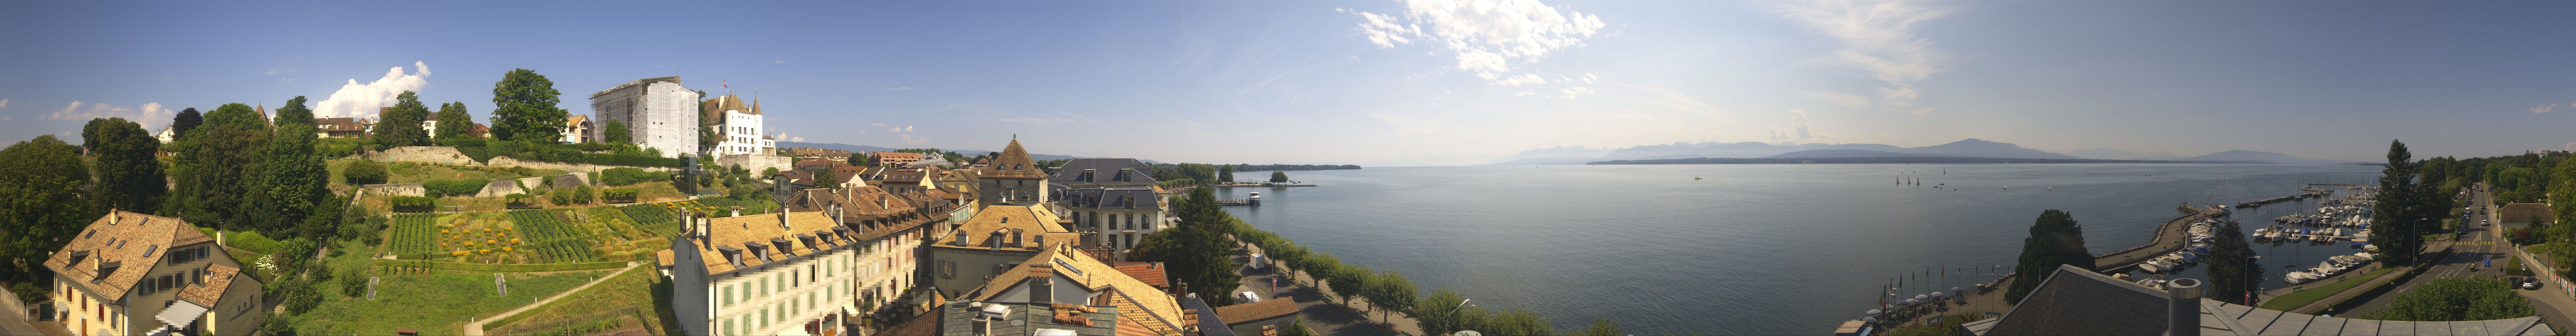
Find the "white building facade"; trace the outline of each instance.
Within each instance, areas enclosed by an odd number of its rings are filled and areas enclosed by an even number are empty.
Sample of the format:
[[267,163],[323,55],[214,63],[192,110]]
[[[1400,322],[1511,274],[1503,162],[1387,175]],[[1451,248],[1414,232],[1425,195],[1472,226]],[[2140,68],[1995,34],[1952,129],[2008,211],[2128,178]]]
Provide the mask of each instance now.
[[714,110],[709,112],[717,118],[708,121],[724,139],[715,148],[708,150],[714,155],[775,155],[775,140],[764,133],[763,112],[758,102],[751,102],[747,107],[737,95],[727,95],[710,99],[709,103],[701,106],[712,106]]
[[641,147],[659,148],[664,157],[677,157],[684,154],[699,152],[698,112],[692,107],[699,99],[698,93],[683,86],[678,76],[641,79],[625,83],[591,95],[593,115],[601,120],[616,120],[626,125],[634,142]]

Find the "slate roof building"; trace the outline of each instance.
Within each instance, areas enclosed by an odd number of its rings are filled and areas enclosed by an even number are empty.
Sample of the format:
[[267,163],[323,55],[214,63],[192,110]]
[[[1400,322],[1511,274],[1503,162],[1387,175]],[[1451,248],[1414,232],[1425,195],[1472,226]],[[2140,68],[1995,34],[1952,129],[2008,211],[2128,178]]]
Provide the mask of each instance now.
[[679,76],[638,79],[590,95],[592,114],[601,121],[615,120],[627,125],[632,140],[641,147],[658,148],[665,157],[677,157],[688,154],[700,153],[699,143],[700,109],[695,107],[700,98],[697,92],[683,86]]
[[1001,204],[1036,204],[1050,201],[1047,183],[1048,176],[1017,140],[1013,139],[995,159],[992,165],[978,169],[977,203],[987,206]]
[[89,335],[206,334],[249,335],[263,314],[261,281],[242,271],[242,264],[231,257],[218,242],[191,225],[178,219],[115,210],[87,226],[66,245],[43,262],[55,275],[52,302],[64,318],[63,325],[76,333]]
[[[2200,297],[2201,287],[2175,285],[2172,291],[2152,289],[2072,266],[2061,266],[2017,305],[2000,317],[1962,324],[1973,335],[2429,335],[2556,335],[2540,316],[2484,321],[2389,321],[2306,315],[2225,303]],[[2183,333],[2170,333],[2177,328],[2195,328]]]
[[1065,208],[1076,229],[1089,235],[1093,244],[1111,248],[1117,260],[1125,260],[1124,255],[1145,236],[1173,226],[1165,214],[1168,207],[1166,194],[1150,186],[1128,186],[1115,188],[1103,187],[1063,189],[1056,203]]
[[[943,335],[979,335],[972,322],[960,323],[958,317],[970,317],[974,315],[954,313],[962,308],[974,308],[976,303],[1009,305],[1017,304],[1050,306],[1057,317],[1068,316],[1068,308],[1114,316],[1107,320],[1093,314],[1083,321],[1061,317],[1055,320],[1100,329],[1091,333],[1073,332],[1082,335],[1182,335],[1197,334],[1201,312],[1182,309],[1181,299],[1127,275],[1070,244],[1051,244],[986,281],[978,288],[943,308]],[[1009,332],[990,332],[996,336]]]

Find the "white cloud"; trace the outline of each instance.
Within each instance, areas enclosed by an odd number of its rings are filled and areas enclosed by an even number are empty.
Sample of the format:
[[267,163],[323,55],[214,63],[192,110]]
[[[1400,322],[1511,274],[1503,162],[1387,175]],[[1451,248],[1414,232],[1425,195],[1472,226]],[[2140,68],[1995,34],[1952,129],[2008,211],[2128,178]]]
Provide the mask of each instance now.
[[1565,99],[1575,98],[1595,93],[1591,88],[1577,86],[1578,87],[1569,87],[1560,89],[1559,91],[1562,95],[1546,97],[1548,98]]
[[1513,62],[1529,63],[1555,51],[1583,45],[1582,40],[1598,33],[1606,24],[1596,16],[1548,6],[1535,0],[1509,0],[1487,1],[1463,0],[1405,0],[1406,10],[1399,14],[1379,14],[1346,9],[1337,10],[1359,14],[1366,22],[1358,24],[1369,41],[1383,48],[1420,41],[1441,46],[1454,54],[1458,69],[1475,72],[1482,79],[1493,80],[1505,77],[1504,73],[1511,71]]
[[350,78],[344,86],[314,106],[314,112],[317,117],[375,117],[380,107],[389,106],[395,102],[395,97],[404,91],[419,91],[427,86],[426,78],[433,73],[427,69],[424,62],[415,62],[417,74],[404,75],[402,67],[393,67],[383,77],[362,85]]
[[877,126],[881,127],[886,126],[890,126],[890,125],[880,122],[873,122],[866,124],[869,126]]
[[171,118],[175,112],[165,108],[160,103],[147,103],[137,107],[122,107],[101,103],[96,104],[74,101],[64,108],[41,118],[51,120],[86,120],[98,118],[122,118],[139,123],[147,123]]
[[1793,129],[1795,134],[1800,138],[1813,138],[1816,136],[1811,133],[1807,114],[1801,109],[1794,109],[1789,112],[1793,115]]
[[1816,1],[1787,3],[1778,7],[1778,13],[1794,22],[1819,31],[1840,41],[1845,47],[1832,53],[1835,59],[1868,72],[1875,78],[1894,86],[1879,89],[1881,96],[1892,105],[1905,106],[1921,94],[1913,86],[1942,70],[1944,54],[1931,48],[1933,42],[1916,36],[1915,29],[1920,23],[1949,14],[1953,9],[1944,7],[1926,7],[1914,2],[1893,2]]
[[804,142],[806,138],[798,137],[792,137],[791,139],[790,137],[790,141],[797,142]]
[[0,109],[5,109],[9,106],[11,101],[8,99],[0,99]]
[[[2527,111],[2537,114],[2551,112],[2555,110],[2558,104],[2551,104],[2538,106],[2527,109]],[[0,100],[0,107],[5,107],[5,100]]]
[[1507,77],[1495,82],[1496,85],[1515,86],[1531,84],[1544,84],[1549,82],[1545,79],[1535,74],[1524,74],[1516,76]]

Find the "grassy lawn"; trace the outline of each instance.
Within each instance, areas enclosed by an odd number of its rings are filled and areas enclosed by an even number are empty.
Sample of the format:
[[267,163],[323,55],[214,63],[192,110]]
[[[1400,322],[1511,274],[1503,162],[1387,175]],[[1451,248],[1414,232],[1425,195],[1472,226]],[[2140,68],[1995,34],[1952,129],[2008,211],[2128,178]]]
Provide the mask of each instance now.
[[[395,328],[414,328],[431,335],[450,335],[460,333],[462,325],[470,318],[487,318],[494,314],[529,304],[532,298],[551,296],[614,270],[597,270],[506,274],[509,295],[495,295],[492,273],[473,273],[457,271],[433,271],[429,273],[388,274],[372,267],[373,247],[351,243],[333,247],[347,251],[329,260],[336,272],[353,268],[366,270],[357,278],[339,277],[316,284],[326,298],[316,309],[289,319],[300,334],[323,335],[350,334],[391,334]],[[367,277],[381,277],[376,300],[338,295],[343,282],[365,282]]]
[[1959,326],[1967,322],[1972,322],[1977,319],[1983,319],[1983,315],[1966,315],[1951,315],[1943,316],[1943,322],[1936,325],[1920,325],[1901,327],[1890,329],[1887,334],[1892,335],[1959,335]]
[[636,308],[637,317],[649,331],[663,332],[670,321],[665,321],[662,316],[668,314],[667,307],[662,306],[655,289],[661,278],[654,269],[647,267],[633,270],[537,309],[522,313],[523,317],[509,325],[485,327],[495,335],[513,335],[538,334],[545,331],[532,329],[565,323],[578,323],[616,320],[624,308]]
[[2383,268],[2370,271],[2357,277],[2351,277],[2323,286],[2294,292],[2277,297],[2261,304],[2260,308],[2285,311],[2317,301],[2341,292],[2383,275],[2387,272],[2401,268]]

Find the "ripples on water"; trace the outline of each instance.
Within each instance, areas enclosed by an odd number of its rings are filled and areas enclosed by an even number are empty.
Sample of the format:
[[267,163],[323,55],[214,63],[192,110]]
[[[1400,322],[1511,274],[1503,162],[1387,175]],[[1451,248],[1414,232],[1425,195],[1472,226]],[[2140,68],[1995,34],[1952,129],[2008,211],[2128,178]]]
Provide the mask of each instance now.
[[[1262,191],[1264,207],[1227,207],[1247,221],[1353,264],[1401,271],[1426,289],[1450,287],[1488,308],[1526,308],[1549,318],[1558,328],[1582,328],[1594,317],[1612,317],[1629,333],[1820,334],[1876,305],[1879,287],[1900,275],[1922,276],[1927,267],[2012,266],[2030,224],[2042,209],[2068,210],[2084,227],[2089,250],[2098,254],[2146,243],[2156,225],[2179,216],[2176,205],[2232,203],[2293,194],[2305,183],[2374,183],[2379,167],[2320,165],[2032,164],[1884,165],[1567,165],[1375,168],[1362,170],[1289,172],[1290,178],[1322,187],[1218,189],[1232,198]],[[2279,267],[2294,259],[2312,265],[2329,255],[2352,253],[2349,248],[2256,245],[2269,269],[2267,289],[2279,287]],[[1970,273],[1906,280],[1911,295],[1981,282],[1998,275]],[[2270,225],[2270,218],[2313,205],[2312,201],[2239,214],[2247,230]],[[1922,178],[1922,186],[1893,184],[1899,176]]]

